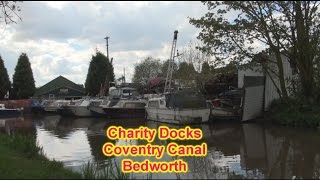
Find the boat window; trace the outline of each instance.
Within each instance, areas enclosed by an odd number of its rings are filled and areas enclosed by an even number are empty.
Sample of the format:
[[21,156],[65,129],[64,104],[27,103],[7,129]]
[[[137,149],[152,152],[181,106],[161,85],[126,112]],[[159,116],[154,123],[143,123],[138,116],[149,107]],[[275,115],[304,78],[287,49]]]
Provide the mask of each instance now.
[[122,92],[123,97],[138,96],[139,94],[136,90],[124,89]]
[[160,105],[164,105],[164,100],[160,100]]
[[0,105],[0,108],[3,109],[4,109],[4,105]]
[[159,104],[158,101],[149,101],[148,107],[150,107],[159,108]]
[[92,103],[91,101],[89,105],[92,106],[99,106],[101,103],[101,101],[92,101]]
[[110,91],[110,95],[115,96],[120,94],[120,93],[119,89],[114,89]]
[[126,94],[132,92],[129,90],[123,90],[123,93]]

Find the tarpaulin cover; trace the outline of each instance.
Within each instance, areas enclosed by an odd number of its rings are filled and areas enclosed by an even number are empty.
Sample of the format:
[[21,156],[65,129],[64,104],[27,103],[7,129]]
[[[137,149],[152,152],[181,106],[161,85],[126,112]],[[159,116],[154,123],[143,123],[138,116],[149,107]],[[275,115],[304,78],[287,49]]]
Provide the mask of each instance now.
[[181,90],[183,91],[179,91],[166,94],[166,104],[168,108],[177,108],[181,109],[192,108],[196,109],[199,108],[206,108],[207,106],[205,97],[198,93],[197,92],[187,91]]

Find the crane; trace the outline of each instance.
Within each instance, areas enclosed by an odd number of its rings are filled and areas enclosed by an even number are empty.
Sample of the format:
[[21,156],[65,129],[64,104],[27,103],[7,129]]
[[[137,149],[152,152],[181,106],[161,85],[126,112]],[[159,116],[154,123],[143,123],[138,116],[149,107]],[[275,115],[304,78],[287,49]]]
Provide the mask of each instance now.
[[174,57],[177,57],[175,56],[176,48],[177,38],[178,32],[176,29],[174,32],[174,36],[173,40],[172,47],[170,55],[170,57],[168,65],[168,69],[166,79],[164,91],[164,93],[172,91],[171,90],[172,75],[174,63]]

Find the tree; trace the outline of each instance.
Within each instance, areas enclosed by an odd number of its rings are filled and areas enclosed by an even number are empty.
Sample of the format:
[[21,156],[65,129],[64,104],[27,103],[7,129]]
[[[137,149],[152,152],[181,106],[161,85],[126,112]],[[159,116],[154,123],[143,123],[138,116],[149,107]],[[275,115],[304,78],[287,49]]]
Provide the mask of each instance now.
[[162,73],[162,65],[159,59],[155,59],[151,57],[147,57],[147,58],[142,61],[142,62],[135,65],[134,73],[132,81],[133,83],[140,84],[143,86],[146,86],[149,80],[153,78],[155,78],[161,75]]
[[30,98],[35,92],[35,83],[34,79],[33,74],[29,60],[29,59],[26,53],[22,53],[19,58],[17,64],[15,68],[15,72],[13,76],[13,81],[12,98],[15,99],[23,99]]
[[[166,78],[168,70],[169,62],[169,60],[166,60],[166,61],[162,63],[161,72],[161,76],[164,78]],[[174,62],[173,66],[173,70],[172,77],[174,80],[177,76],[177,74],[178,66],[176,62]]]
[[205,87],[208,82],[213,79],[214,75],[211,70],[210,65],[209,66],[208,62],[203,62],[202,65],[200,74],[199,72],[196,77],[196,81],[197,85],[201,91],[205,94],[207,94],[206,88]]
[[5,68],[4,63],[0,55],[0,85],[1,83],[0,90],[0,99],[3,99],[4,97],[11,88],[11,83],[9,79],[8,72],[7,74],[7,69]]
[[114,81],[114,75],[112,61],[113,60],[109,61],[109,60],[105,55],[98,51],[96,51],[96,54],[92,56],[88,70],[88,71],[85,83],[85,87],[87,94],[91,96],[95,96],[99,94],[101,91],[101,89],[105,87],[105,85],[109,83]]
[[16,13],[22,10],[20,8],[17,4],[16,6],[17,2],[18,1],[0,1],[1,14],[0,19],[6,23],[4,24],[15,23],[17,22],[12,18],[17,17],[21,20],[21,17]]
[[192,63],[185,62],[181,62],[179,65],[179,68],[176,74],[176,78],[174,79],[178,79],[180,84],[179,85],[179,86],[190,87],[195,88],[196,85],[195,82],[197,74]]
[[193,64],[185,62],[181,62],[179,65],[179,68],[177,72],[177,77],[178,79],[187,80],[194,80],[194,76],[196,73],[195,69],[194,68]]
[[[288,96],[284,76],[281,54],[285,55],[289,60],[293,67],[297,68],[300,79],[303,96],[311,103],[315,93],[314,72],[314,62],[316,55],[319,50],[320,22],[320,14],[318,11],[319,2],[315,1],[247,1],[243,2],[237,1],[224,1],[215,2],[205,1],[204,4],[208,6],[209,11],[205,16],[198,19],[191,18],[189,22],[202,30],[197,37],[205,44],[200,49],[215,56],[216,61],[225,62],[225,60],[233,60],[239,64],[252,59],[258,50],[254,47],[258,43],[264,45],[275,57],[275,61],[268,59],[270,63],[276,64],[278,70],[275,72],[280,83],[280,97],[286,100]],[[228,19],[229,13],[236,13],[234,21]]]
[[208,64],[212,65],[214,62],[209,54],[198,49],[197,47],[202,46],[203,46],[203,43],[199,42],[195,42],[195,43],[190,41],[183,49],[181,54],[180,55],[177,59],[179,59],[179,61],[186,62],[190,63],[188,64],[193,64],[196,71],[199,72],[201,71],[201,67],[203,63],[203,62],[207,62]]
[[211,73],[210,66],[208,63],[209,62],[204,62],[202,63],[201,74],[202,74],[206,75]]

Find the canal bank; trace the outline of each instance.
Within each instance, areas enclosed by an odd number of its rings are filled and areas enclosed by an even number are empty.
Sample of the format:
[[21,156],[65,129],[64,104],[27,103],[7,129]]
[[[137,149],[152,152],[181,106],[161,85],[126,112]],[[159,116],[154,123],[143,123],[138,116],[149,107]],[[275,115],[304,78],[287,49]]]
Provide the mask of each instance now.
[[287,102],[282,102],[281,100],[277,100],[273,102],[272,103],[269,111],[264,113],[265,121],[269,122],[273,124],[278,125],[290,127],[298,127],[315,128],[319,128],[320,122],[320,105],[316,104],[314,104],[310,105],[302,102],[295,99],[288,99]]
[[0,179],[5,178],[29,178],[33,179],[37,178],[44,179],[57,179],[59,178],[64,179],[68,179],[81,178],[81,174],[70,170],[63,167],[63,163],[55,161],[51,161],[47,159],[44,155],[38,153],[42,148],[37,147],[35,142],[35,138],[31,136],[21,135],[10,136],[5,134],[0,134]]

